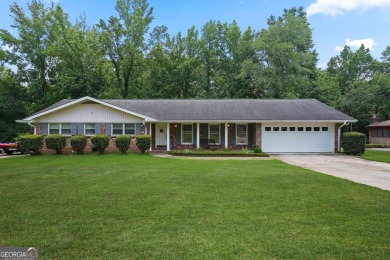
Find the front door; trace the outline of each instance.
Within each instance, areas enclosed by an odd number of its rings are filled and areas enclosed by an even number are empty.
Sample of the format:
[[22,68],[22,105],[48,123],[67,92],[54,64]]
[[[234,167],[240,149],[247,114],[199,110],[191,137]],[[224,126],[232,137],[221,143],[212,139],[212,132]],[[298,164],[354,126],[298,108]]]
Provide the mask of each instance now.
[[156,132],[155,130],[156,136],[156,147],[159,146],[165,146],[167,145],[167,141],[166,124],[160,123],[156,123]]

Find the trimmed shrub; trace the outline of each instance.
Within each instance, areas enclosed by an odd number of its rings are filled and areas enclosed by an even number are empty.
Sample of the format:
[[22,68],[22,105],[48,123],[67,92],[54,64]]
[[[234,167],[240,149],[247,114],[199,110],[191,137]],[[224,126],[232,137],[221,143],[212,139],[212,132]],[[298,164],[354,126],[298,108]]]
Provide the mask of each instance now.
[[52,135],[47,135],[45,138],[46,147],[49,149],[55,150],[57,155],[60,154],[62,154],[62,150],[65,148],[66,144],[66,136],[58,134],[50,134]]
[[143,135],[141,134],[136,136],[136,144],[138,148],[141,152],[143,155],[151,146],[151,136],[147,135]]
[[127,150],[129,149],[131,140],[131,136],[127,135],[123,135],[125,136],[118,136],[115,141],[116,146],[119,151],[123,154],[126,154]]
[[41,135],[23,135],[25,136],[20,136],[19,140],[20,144],[20,148],[23,153],[31,153],[31,152],[36,155],[38,155],[42,152],[41,151],[43,144],[43,136]]
[[76,153],[80,155],[84,153],[83,152],[86,146],[87,142],[87,137],[85,136],[72,136],[70,140],[71,146],[74,151],[76,151]]
[[347,132],[349,133],[344,133],[342,136],[342,146],[344,150],[344,153],[351,155],[359,155],[364,154],[365,151],[366,137],[364,134],[356,132]]
[[262,153],[262,150],[259,146],[259,145],[254,144],[252,147],[254,153]]
[[94,135],[96,136],[92,136],[91,139],[92,144],[94,147],[99,153],[100,154],[104,154],[104,150],[108,147],[109,143],[109,137],[106,135]]
[[216,157],[214,156],[223,157],[269,157],[269,155],[265,153],[261,152],[261,153],[248,152],[236,151],[226,151],[222,150],[214,151],[207,150],[203,151],[194,150],[194,151],[186,149],[187,150],[174,150],[167,153],[176,156],[184,156],[205,157]]

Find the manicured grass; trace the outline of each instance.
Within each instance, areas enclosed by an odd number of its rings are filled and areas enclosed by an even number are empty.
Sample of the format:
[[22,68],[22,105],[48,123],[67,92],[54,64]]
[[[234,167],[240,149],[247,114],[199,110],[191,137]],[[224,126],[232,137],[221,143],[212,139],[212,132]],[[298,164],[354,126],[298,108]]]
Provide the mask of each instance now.
[[371,150],[366,150],[364,154],[360,156],[359,157],[363,159],[374,161],[389,163],[390,163],[390,152],[385,151]]
[[291,166],[276,160],[230,160],[212,161],[163,158],[134,154],[127,155],[108,154],[104,155],[20,157],[13,159],[1,159],[0,188],[0,246],[34,246],[40,249],[40,259],[151,259],[251,259],[277,258],[291,259],[386,259],[390,254],[390,192],[340,179]]

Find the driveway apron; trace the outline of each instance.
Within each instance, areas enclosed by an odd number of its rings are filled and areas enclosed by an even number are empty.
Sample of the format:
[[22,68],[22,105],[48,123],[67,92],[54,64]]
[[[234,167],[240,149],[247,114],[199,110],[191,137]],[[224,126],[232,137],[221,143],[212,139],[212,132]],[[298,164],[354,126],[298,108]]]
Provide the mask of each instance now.
[[386,190],[390,190],[390,164],[365,160],[351,156],[336,154],[278,154],[272,156],[287,163],[329,175],[349,180],[358,183],[364,184]]

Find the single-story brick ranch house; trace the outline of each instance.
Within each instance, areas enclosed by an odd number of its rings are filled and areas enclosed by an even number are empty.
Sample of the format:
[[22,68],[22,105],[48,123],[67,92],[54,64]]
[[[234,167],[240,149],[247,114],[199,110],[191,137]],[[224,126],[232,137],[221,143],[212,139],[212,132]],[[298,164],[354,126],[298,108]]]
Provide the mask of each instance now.
[[[28,123],[34,127],[34,133],[43,135],[54,134],[91,136],[98,134],[105,134],[111,136],[111,145],[117,135],[136,135],[142,133],[152,135],[152,150],[191,149],[199,148],[206,142],[222,149],[229,147],[239,149],[246,147],[251,148],[253,144],[257,144],[266,152],[338,152],[339,148],[340,128],[346,124],[356,122],[357,120],[314,99],[292,99],[280,100],[258,99],[180,100],[175,99],[153,100],[121,100],[99,99],[88,97],[77,99],[68,99],[60,101],[20,121]],[[131,148],[136,149],[133,141]]]
[[372,144],[384,144],[388,146],[390,146],[390,120],[379,122],[378,118],[374,114],[373,116],[370,120],[371,125],[368,125],[369,131],[369,143]]

